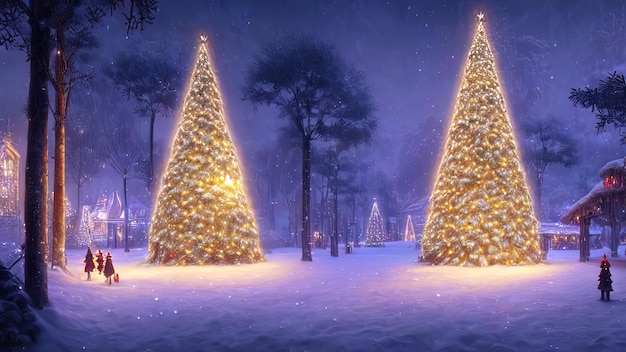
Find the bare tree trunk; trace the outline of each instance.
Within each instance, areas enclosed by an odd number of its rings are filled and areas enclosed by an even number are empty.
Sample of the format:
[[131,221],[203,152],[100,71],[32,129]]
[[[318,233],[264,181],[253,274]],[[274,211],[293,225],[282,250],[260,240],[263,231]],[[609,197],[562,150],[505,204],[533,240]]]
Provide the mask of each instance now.
[[149,198],[152,204],[155,184],[156,183],[154,179],[155,174],[154,161],[154,129],[156,118],[156,111],[153,110],[151,114],[150,121],[149,143],[150,155],[149,175],[148,176],[149,181],[148,182],[148,189],[150,197]]
[[78,186],[77,189],[77,201],[76,203],[77,209],[75,218],[74,216],[73,227],[75,233],[78,233],[82,219],[82,211],[81,196],[81,192],[82,186]]
[[344,240],[345,250],[347,254],[351,252],[349,248],[349,242],[351,238],[351,240],[356,244],[356,198],[353,194],[352,197],[352,219],[350,225],[349,224],[351,237],[350,239],[349,240],[348,235],[349,237],[348,232],[344,233]]
[[123,176],[123,185],[124,207],[124,234],[125,252],[129,252],[128,233],[128,219],[129,219],[128,215],[127,193],[127,175],[126,172]]
[[535,198],[534,203],[535,209],[535,215],[540,222],[543,219],[542,198],[543,174],[544,175],[545,166],[544,165],[543,170],[537,169],[537,173],[535,179]]
[[333,226],[331,234],[331,256],[338,257],[339,250],[338,249],[338,241],[339,243],[338,234],[338,207],[337,184],[337,177],[335,177],[335,183],[333,197],[334,216],[333,221]]
[[[324,225],[326,209],[326,198],[323,191],[322,192],[321,199],[319,205],[320,210],[319,215],[319,232],[320,246],[325,249],[325,239],[324,241],[325,230]],[[322,175],[322,186],[324,182],[323,180],[324,178]],[[317,243],[316,246],[317,248]]]
[[287,202],[288,214],[288,218],[289,238],[294,240],[293,245],[294,247],[298,247],[298,238],[297,233],[298,225],[296,210],[295,211],[296,204],[296,200],[288,200]]
[[311,143],[310,139],[305,135],[303,138],[303,164],[302,173],[303,177],[302,182],[302,227],[301,231],[302,245],[302,261],[312,261],[312,257],[310,235],[311,237],[310,230],[311,226],[310,219],[310,194],[311,190],[310,183]]
[[48,136],[47,132],[48,122],[48,75],[49,59],[51,51],[50,42],[50,29],[44,20],[49,14],[43,13],[47,1],[39,0],[29,2],[32,14],[29,20],[31,35],[30,81],[28,103],[28,135],[25,179],[25,198],[24,207],[26,244],[25,245],[25,263],[24,267],[25,285],[25,290],[29,295],[34,306],[41,309],[49,304],[47,276],[47,269],[44,259],[44,240],[47,236],[48,153],[47,148]]
[[67,85],[65,81],[65,73],[67,70],[67,60],[65,50],[65,43],[64,30],[57,30],[57,50],[55,64],[55,110],[54,114],[55,124],[55,144],[54,167],[54,178],[53,217],[53,235],[52,264],[57,265],[63,269],[67,268],[66,267],[65,246],[66,240],[65,195],[66,194],[65,181],[65,124],[67,113]]
[[65,169],[64,160],[65,150],[64,135],[65,125],[55,120],[55,144],[53,198],[52,235],[52,265],[56,265],[64,269],[66,268],[65,246],[66,240],[66,228],[65,205],[64,201],[65,197]]

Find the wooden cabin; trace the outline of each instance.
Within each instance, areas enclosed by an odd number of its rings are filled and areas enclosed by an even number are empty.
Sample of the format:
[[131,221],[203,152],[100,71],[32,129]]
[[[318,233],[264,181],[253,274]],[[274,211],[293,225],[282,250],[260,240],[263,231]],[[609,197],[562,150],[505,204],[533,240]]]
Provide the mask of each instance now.
[[602,180],[585,196],[575,203],[561,219],[561,223],[579,225],[580,229],[579,235],[580,261],[588,261],[590,253],[589,228],[592,220],[610,228],[610,237],[609,244],[612,257],[618,257],[618,247],[620,243],[620,231],[622,224],[626,222],[626,158],[611,161],[602,167],[599,174]]

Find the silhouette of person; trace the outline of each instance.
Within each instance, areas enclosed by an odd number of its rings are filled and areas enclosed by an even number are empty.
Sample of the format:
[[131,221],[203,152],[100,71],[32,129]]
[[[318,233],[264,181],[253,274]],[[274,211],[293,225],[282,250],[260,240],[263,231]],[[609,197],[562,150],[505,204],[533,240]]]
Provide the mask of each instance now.
[[604,255],[600,263],[601,270],[598,281],[599,281],[598,288],[601,292],[601,300],[605,301],[605,292],[606,294],[606,300],[610,302],[610,292],[613,291],[612,284],[611,274],[610,269],[610,264],[605,255]]
[[104,273],[106,280],[106,281],[110,286],[111,284],[111,277],[115,274],[115,270],[112,261],[111,256],[109,251],[107,254],[105,263],[104,268]]
[[84,260],[82,261],[86,264],[84,270],[87,274],[87,281],[91,281],[91,272],[93,271],[95,267],[93,254],[92,253],[90,248],[89,246]]
[[102,272],[104,268],[104,256],[101,250],[99,249],[96,254],[97,269],[100,275]]

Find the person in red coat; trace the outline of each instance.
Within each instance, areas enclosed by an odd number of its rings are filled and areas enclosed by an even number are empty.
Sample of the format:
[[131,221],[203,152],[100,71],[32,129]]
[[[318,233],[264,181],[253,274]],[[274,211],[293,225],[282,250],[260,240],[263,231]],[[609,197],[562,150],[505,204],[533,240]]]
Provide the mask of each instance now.
[[605,255],[604,255],[600,263],[601,270],[598,281],[599,281],[598,288],[601,292],[601,300],[605,301],[605,292],[606,294],[606,300],[610,302],[610,292],[613,291],[612,284],[611,273],[609,269],[610,268],[610,264]]
[[112,261],[111,256],[109,251],[107,254],[105,263],[104,268],[104,273],[106,280],[106,281],[110,286],[111,284],[112,277],[115,273],[115,270]]
[[88,247],[87,253],[84,260],[82,261],[86,264],[84,270],[87,274],[87,281],[91,281],[91,273],[94,269],[95,267],[93,254],[92,253],[90,247]]
[[99,272],[101,275],[104,268],[104,257],[102,251],[99,249],[96,254],[97,269]]

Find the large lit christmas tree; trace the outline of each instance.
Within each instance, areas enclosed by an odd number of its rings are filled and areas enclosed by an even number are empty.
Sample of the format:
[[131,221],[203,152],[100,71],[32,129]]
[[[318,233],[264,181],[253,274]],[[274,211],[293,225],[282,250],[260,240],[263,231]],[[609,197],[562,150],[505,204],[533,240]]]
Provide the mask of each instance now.
[[172,265],[253,263],[264,259],[259,246],[258,228],[246,195],[236,152],[227,128],[223,106],[217,79],[212,68],[206,46],[206,38],[202,37],[195,68],[184,104],[182,115],[173,144],[170,160],[162,180],[150,231],[148,262]]
[[494,59],[483,24],[483,14],[479,14],[474,38],[469,53],[444,151],[431,200],[430,209],[423,233],[423,259],[432,263],[468,266],[484,266],[498,264],[510,265],[537,263],[541,258],[538,236],[538,222],[534,215],[531,197],[519,157],[514,135],[499,82]]
[[404,241],[415,241],[416,237],[413,223],[411,217],[411,215],[408,215],[406,226],[404,234]]
[[382,217],[380,213],[376,202],[374,202],[370,216],[368,220],[368,223],[366,231],[366,241],[365,245],[369,247],[384,247],[384,226]]

